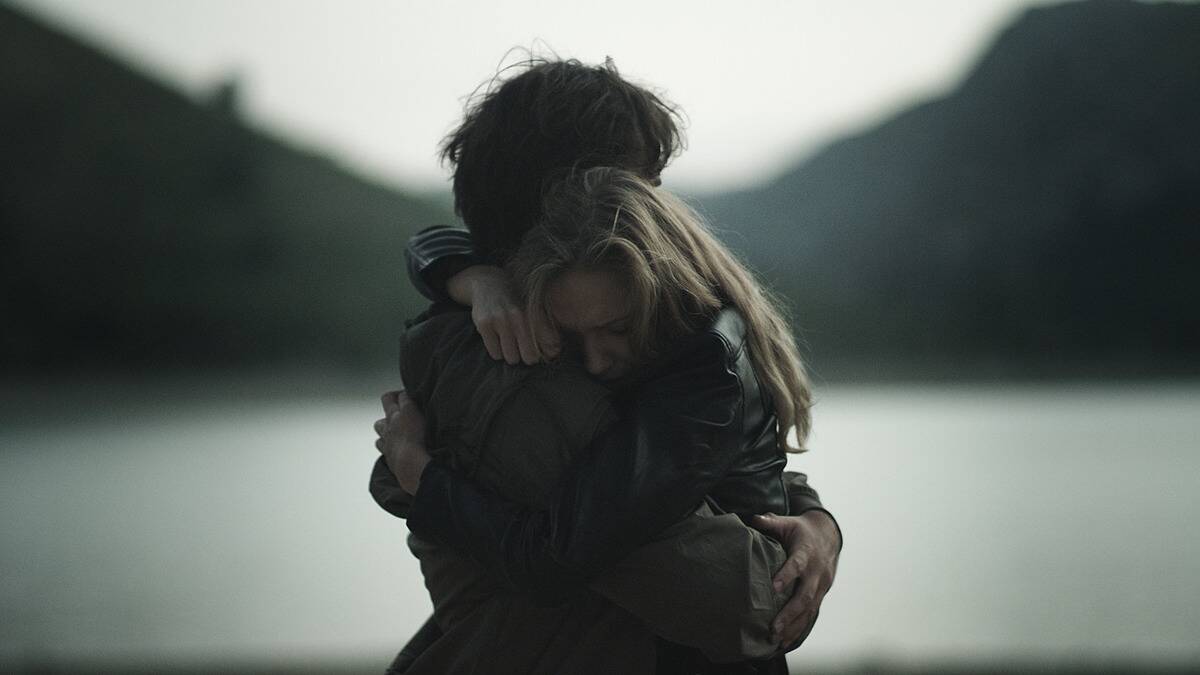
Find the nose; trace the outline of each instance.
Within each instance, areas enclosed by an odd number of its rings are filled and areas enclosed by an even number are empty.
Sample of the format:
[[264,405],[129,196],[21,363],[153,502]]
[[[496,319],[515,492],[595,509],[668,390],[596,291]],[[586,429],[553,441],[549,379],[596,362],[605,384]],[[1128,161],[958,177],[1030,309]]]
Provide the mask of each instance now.
[[598,377],[602,376],[609,368],[611,364],[611,359],[600,347],[596,342],[585,340],[583,347],[585,368],[590,375]]

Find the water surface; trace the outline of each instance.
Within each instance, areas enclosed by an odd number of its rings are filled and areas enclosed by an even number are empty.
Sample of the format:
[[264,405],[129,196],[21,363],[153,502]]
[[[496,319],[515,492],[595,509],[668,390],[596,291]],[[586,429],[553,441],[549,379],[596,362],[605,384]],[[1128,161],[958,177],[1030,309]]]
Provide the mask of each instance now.
[[[76,394],[71,388],[43,389],[35,406],[11,389],[5,393],[0,446],[0,664],[83,658],[274,660],[387,658],[430,612],[416,566],[403,545],[404,525],[375,507],[366,491],[378,406],[374,394],[300,395],[279,388],[249,396],[245,388],[218,394],[194,382],[126,385]],[[792,657],[792,663],[983,658],[1180,660],[1197,658],[1196,636],[1200,634],[1200,441],[1200,384],[1187,385],[830,387],[819,392],[812,452],[792,459],[793,468],[808,472],[847,534],[837,581],[809,643]],[[72,414],[48,414],[56,399]]]

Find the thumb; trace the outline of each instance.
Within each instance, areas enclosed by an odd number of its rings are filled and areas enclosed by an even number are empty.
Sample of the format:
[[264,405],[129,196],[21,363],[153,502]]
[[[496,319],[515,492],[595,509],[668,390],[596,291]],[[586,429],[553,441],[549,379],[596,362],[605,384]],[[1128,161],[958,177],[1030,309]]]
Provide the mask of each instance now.
[[777,515],[773,513],[769,512],[764,514],[760,514],[753,516],[749,524],[754,528],[764,533],[773,535],[780,534],[782,525]]

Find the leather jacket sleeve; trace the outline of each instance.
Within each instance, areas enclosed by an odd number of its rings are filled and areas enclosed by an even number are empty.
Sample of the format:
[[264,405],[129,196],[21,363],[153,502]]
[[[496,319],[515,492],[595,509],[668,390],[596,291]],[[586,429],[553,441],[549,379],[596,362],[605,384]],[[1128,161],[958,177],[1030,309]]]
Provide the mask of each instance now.
[[408,518],[409,527],[417,536],[450,546],[474,558],[514,588],[546,601],[559,601],[651,537],[692,512],[739,458],[743,409],[742,385],[732,367],[727,349],[718,336],[702,332],[685,339],[670,362],[658,368],[622,406],[622,422],[601,436],[568,473],[555,505],[547,510],[531,510],[500,498],[434,460],[425,469]]
[[405,247],[405,255],[408,275],[411,283],[426,298],[435,302],[450,301],[446,291],[446,284],[450,278],[467,267],[478,263],[468,230],[438,224],[425,229],[412,236]]
[[836,519],[831,512],[822,505],[817,491],[808,484],[806,474],[797,472],[785,471],[784,476],[785,487],[788,497],[789,515],[797,516],[809,511],[820,511],[829,516],[838,532],[838,549],[840,553],[844,543],[842,531]]

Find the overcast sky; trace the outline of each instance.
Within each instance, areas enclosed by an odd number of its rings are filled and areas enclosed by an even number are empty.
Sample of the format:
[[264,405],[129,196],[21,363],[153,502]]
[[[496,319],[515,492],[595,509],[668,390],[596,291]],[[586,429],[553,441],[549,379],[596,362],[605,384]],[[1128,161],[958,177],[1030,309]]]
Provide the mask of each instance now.
[[424,188],[444,186],[447,174],[435,159],[436,144],[461,116],[464,97],[495,72],[512,46],[531,47],[596,63],[611,55],[624,75],[662,90],[689,115],[689,150],[666,172],[667,183],[694,189],[739,186],[764,180],[832,137],[864,126],[919,99],[943,92],[957,82],[999,29],[1032,3],[1027,0],[749,1],[732,2],[615,0],[605,2],[341,0],[9,0],[103,47],[161,79],[199,96],[233,74],[242,82],[243,112],[252,122],[327,153],[355,169],[393,183]]

